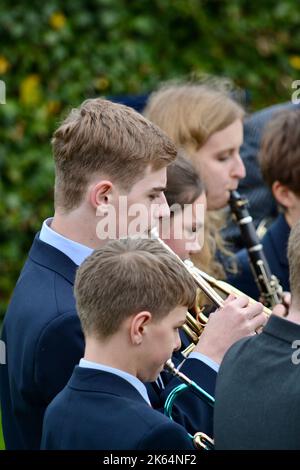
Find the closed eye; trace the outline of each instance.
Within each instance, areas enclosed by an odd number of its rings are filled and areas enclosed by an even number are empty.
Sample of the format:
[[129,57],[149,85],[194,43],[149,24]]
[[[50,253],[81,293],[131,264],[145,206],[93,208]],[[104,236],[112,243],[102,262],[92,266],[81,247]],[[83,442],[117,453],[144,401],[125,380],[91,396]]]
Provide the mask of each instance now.
[[151,201],[152,201],[158,198],[159,196],[159,194],[155,193],[157,194],[151,194],[148,196]]

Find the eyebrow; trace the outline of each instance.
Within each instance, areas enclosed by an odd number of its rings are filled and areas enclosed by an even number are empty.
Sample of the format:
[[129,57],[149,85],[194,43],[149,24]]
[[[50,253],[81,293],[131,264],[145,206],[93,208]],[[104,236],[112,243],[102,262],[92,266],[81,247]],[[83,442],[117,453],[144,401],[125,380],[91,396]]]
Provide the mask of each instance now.
[[166,187],[156,187],[151,189],[148,191],[162,192],[166,190]]
[[217,152],[216,153],[217,155],[222,154],[228,152],[232,152],[236,149],[233,147],[231,148],[224,148],[224,149]]

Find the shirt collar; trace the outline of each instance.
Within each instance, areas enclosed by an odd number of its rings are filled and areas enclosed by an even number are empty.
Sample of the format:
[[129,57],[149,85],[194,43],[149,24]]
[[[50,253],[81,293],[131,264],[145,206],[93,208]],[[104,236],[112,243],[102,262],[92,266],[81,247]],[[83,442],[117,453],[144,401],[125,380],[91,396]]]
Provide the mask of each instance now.
[[56,232],[50,227],[53,218],[47,218],[43,223],[39,236],[40,240],[50,245],[64,253],[67,256],[79,267],[83,262],[94,250],[91,248],[71,240]]
[[132,385],[141,395],[146,402],[151,406],[151,404],[147,392],[145,385],[136,377],[124,371],[111,367],[91,361],[88,361],[82,358],[79,363],[79,367],[90,368],[95,369],[114,374],[124,379]]

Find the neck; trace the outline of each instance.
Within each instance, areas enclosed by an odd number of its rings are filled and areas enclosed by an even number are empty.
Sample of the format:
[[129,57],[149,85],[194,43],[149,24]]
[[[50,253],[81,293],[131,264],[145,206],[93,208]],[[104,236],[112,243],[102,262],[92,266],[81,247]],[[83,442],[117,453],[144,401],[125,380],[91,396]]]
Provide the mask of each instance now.
[[137,377],[137,366],[134,355],[131,350],[130,346],[123,338],[118,335],[115,335],[108,340],[101,340],[91,337],[87,337],[85,350],[84,359],[121,370]]
[[284,214],[286,221],[290,228],[292,228],[296,223],[299,219],[299,210],[295,211],[291,208],[292,209],[287,209],[285,213]]
[[80,207],[68,213],[63,213],[60,209],[56,209],[51,225],[51,229],[71,240],[93,249],[99,248],[105,243],[97,237],[96,230],[97,221],[94,215],[88,209],[84,209]]
[[289,308],[289,310],[288,314],[285,318],[290,321],[297,324],[300,324],[300,311],[299,304],[294,302],[292,302]]

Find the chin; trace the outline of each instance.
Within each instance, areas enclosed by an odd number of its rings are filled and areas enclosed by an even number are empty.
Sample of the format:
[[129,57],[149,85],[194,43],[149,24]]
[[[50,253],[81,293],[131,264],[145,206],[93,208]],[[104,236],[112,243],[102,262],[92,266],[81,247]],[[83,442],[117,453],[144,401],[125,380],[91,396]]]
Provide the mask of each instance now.
[[159,371],[159,372],[152,375],[150,375],[145,379],[141,381],[145,382],[155,382],[158,378],[161,371]]
[[221,201],[214,201],[214,203],[210,204],[207,205],[207,210],[218,210],[222,209],[227,206],[229,200],[229,196],[228,194],[228,199]]
[[138,378],[143,382],[155,382],[157,379],[160,373],[163,369],[163,367],[156,371],[151,373],[151,371],[149,371],[149,368],[146,372],[145,370],[145,374],[140,374]]

